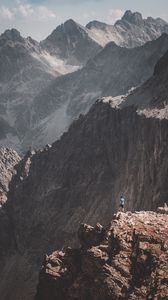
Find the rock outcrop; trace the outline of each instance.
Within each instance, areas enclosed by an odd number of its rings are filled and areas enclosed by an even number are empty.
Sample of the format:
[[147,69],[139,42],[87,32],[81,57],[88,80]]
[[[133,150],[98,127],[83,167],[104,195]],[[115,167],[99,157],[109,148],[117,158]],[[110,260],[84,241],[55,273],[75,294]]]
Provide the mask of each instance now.
[[167,214],[168,214],[168,207],[166,203],[165,202],[164,207],[158,207],[157,210],[158,213]]
[[16,170],[15,168],[16,166],[19,162],[21,158],[19,156],[16,151],[13,150],[8,148],[0,148],[0,206],[6,202],[7,198],[7,193],[9,190],[9,184],[11,180],[13,175],[16,174]]
[[81,247],[76,249],[68,248],[62,251],[56,251],[51,255],[45,257],[42,269],[40,273],[40,279],[36,296],[36,300],[78,300],[107,300],[126,299],[131,300],[136,299],[140,300],[151,299],[168,299],[168,216],[151,212],[129,212],[125,213],[117,213],[114,217],[109,227],[105,230],[99,223],[94,228],[85,224],[81,225],[78,234]]

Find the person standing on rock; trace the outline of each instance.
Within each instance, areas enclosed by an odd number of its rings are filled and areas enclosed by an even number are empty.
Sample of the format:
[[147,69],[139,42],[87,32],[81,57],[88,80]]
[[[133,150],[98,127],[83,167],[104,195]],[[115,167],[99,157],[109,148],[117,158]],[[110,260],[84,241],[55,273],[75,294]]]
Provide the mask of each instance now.
[[122,195],[120,198],[120,211],[124,212],[125,208],[124,210],[125,206],[125,199]]

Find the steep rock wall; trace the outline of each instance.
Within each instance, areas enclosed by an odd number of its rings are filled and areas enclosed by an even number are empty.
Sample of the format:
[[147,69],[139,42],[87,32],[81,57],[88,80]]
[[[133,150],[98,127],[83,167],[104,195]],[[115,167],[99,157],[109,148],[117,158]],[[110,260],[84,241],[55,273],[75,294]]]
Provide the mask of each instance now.
[[[35,153],[28,153],[18,166],[16,175],[11,183],[9,200],[5,208],[12,225],[13,238],[15,243],[15,253],[12,268],[8,258],[7,265],[3,263],[1,274],[3,274],[4,268],[13,269],[9,272],[8,281],[14,282],[14,288],[17,300],[21,292],[25,300],[30,300],[35,291],[38,277],[38,272],[44,253],[51,253],[54,249],[69,245],[73,246],[77,245],[76,229],[82,221],[93,225],[99,222],[106,225],[111,219],[112,215],[118,210],[120,194],[125,194],[126,200],[126,210],[154,210],[168,200],[168,187],[167,183],[168,167],[167,155],[168,151],[168,120],[148,119],[137,114],[134,108],[126,108],[122,110],[118,110],[111,108],[110,104],[98,101],[91,109],[86,116],[81,116],[78,121],[74,122],[67,133],[62,136],[61,140],[54,143],[52,147],[48,146],[43,150]],[[4,283],[3,292],[0,284],[0,291],[4,300],[13,299],[13,293],[6,289]],[[14,272],[17,265],[17,280]]]

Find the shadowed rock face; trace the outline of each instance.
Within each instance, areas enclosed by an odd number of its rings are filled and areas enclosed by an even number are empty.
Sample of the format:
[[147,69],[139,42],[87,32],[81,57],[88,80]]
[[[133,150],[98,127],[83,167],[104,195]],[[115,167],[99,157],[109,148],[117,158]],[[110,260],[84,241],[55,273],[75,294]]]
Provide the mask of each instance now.
[[13,175],[16,174],[16,170],[15,168],[16,166],[19,162],[21,158],[19,156],[16,151],[13,150],[8,148],[0,148],[0,205],[4,204],[6,202],[7,198],[7,193],[9,189],[9,184],[11,180]]
[[[121,193],[124,193],[127,199],[127,209],[155,209],[167,200],[168,189],[167,184],[167,162],[166,155],[168,148],[168,124],[167,120],[147,119],[138,115],[132,107],[121,110],[112,109],[109,103],[97,102],[86,116],[81,116],[78,121],[74,122],[67,133],[50,148],[32,155],[29,159],[27,176],[25,178],[18,170],[18,175],[13,180],[13,185],[10,190],[11,195],[12,217],[15,224],[15,229],[18,236],[17,241],[19,248],[32,247],[32,234],[34,235],[33,246],[39,253],[49,246],[47,240],[54,236],[55,245],[61,246],[70,242],[79,223],[83,221],[93,224],[99,220],[102,224],[110,220],[112,215],[118,208],[118,203]],[[27,159],[24,165],[23,170],[27,165]],[[40,243],[40,250],[38,250],[38,243]]]
[[[10,221],[6,226],[12,226],[12,241],[15,245],[13,257],[9,256],[3,261],[0,276],[8,271],[9,275],[6,284],[10,282],[17,296],[15,300],[19,300],[20,294],[26,300],[33,299],[38,277],[38,271],[40,267],[42,258],[45,253],[51,253],[55,249],[70,245],[76,247],[77,243],[76,230],[81,222],[93,225],[99,222],[104,225],[110,222],[112,216],[118,209],[121,192],[126,196],[126,210],[148,210],[155,209],[167,201],[168,192],[167,177],[168,163],[167,159],[168,147],[168,124],[167,120],[147,119],[142,116],[138,116],[133,108],[126,108],[122,110],[112,109],[109,103],[97,102],[86,116],[81,116],[78,121],[74,122],[67,133],[51,147],[47,147],[42,151],[27,154],[17,167],[17,175],[13,178],[10,189],[10,197],[4,210]],[[0,292],[4,300],[13,300],[13,292],[7,289],[5,285],[0,284]],[[3,238],[3,231],[0,235],[0,242]],[[17,279],[14,273],[17,267]]]
[[[122,106],[126,106],[135,105],[136,107],[143,108],[153,108],[164,109],[168,104],[168,96],[167,98],[168,90],[168,84],[167,80],[168,76],[168,50],[159,60],[155,66],[153,76],[143,84],[132,92],[127,98],[125,102],[124,102]],[[164,116],[168,118],[168,111],[166,116],[166,114]]]
[[81,248],[74,249],[68,248],[64,251],[56,251],[51,255],[45,257],[42,269],[40,273],[39,283],[36,298],[36,300],[68,300],[74,300],[78,299],[85,300],[96,300],[137,299],[141,300],[148,299],[168,299],[168,246],[167,242],[168,238],[168,216],[151,212],[139,212],[129,213],[119,213],[114,216],[109,228],[105,231],[98,223],[94,228],[85,224],[80,227],[78,234],[81,246]]
[[[53,68],[47,66],[46,62],[39,58],[42,53],[40,49],[39,43],[29,38],[24,39],[17,30],[13,29],[4,32],[0,37],[0,111],[0,145],[14,148],[18,151],[21,151],[22,140],[26,132],[31,127],[31,116],[32,112],[31,107],[33,99],[43,88],[47,86],[56,75],[57,74],[52,73]],[[25,148],[29,148],[27,144]]]
[[[12,232],[11,243],[15,245],[13,249],[14,254],[2,262],[1,274],[9,272],[7,284],[11,283],[19,300],[20,295],[27,300],[33,299],[38,277],[38,273],[44,253],[50,253],[56,249],[66,245],[77,246],[76,229],[81,222],[94,224],[98,221],[103,224],[110,222],[112,214],[117,211],[121,194],[124,193],[126,200],[126,210],[154,209],[166,202],[168,193],[167,178],[168,163],[167,159],[168,143],[168,122],[155,119],[147,119],[142,116],[138,116],[134,109],[128,108],[121,110],[112,109],[109,103],[97,102],[86,116],[81,116],[78,121],[74,122],[67,133],[57,142],[41,151],[28,153],[17,167],[17,174],[12,180],[9,200],[4,210],[8,218],[4,226],[11,227]],[[13,295],[7,288],[4,280],[4,285],[0,284],[0,292],[4,300],[12,299]],[[4,242],[4,236],[2,231],[0,238]],[[14,274],[17,267],[17,280]]]

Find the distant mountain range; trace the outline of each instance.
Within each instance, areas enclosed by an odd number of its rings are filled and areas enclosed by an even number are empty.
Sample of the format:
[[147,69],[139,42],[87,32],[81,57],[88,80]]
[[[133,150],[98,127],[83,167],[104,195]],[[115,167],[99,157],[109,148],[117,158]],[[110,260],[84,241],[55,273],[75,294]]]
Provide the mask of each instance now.
[[168,36],[165,34],[159,38],[140,47],[129,49],[118,46],[112,42],[110,43],[80,70],[74,73],[59,77],[52,81],[50,85],[35,97],[32,106],[33,116],[32,120],[33,124],[32,130],[25,137],[24,144],[28,141],[37,147],[44,145],[47,142],[51,143],[59,137],[63,132],[67,130],[70,123],[82,113],[86,113],[97,98],[105,96],[111,96],[124,95],[131,89],[143,83],[151,76],[152,76],[154,67],[160,57],[165,53],[168,48]]
[[168,39],[166,34],[159,36],[163,33],[168,33],[168,24],[160,18],[156,19],[151,18],[143,19],[141,14],[126,11],[123,17],[112,26],[96,21],[91,22],[85,27],[80,25],[71,19],[59,26],[43,41],[39,43],[30,37],[26,38],[21,37],[20,33],[15,29],[5,31],[0,37],[0,123],[1,127],[0,134],[0,145],[12,146],[19,151],[23,151],[31,146],[40,147],[57,139],[66,130],[73,119],[86,112],[98,97],[107,96],[114,96],[127,93],[130,88],[138,86],[144,82],[152,75],[154,67],[157,61],[168,50]]
[[90,30],[97,40],[102,46],[106,45],[110,41],[114,41],[118,45],[125,47],[134,47],[139,46],[149,41],[157,38],[164,32],[168,33],[168,25],[165,21],[160,18],[154,19],[151,17],[146,18],[148,19],[143,19],[141,14],[138,12],[132,13],[130,10],[126,11],[121,20],[119,20],[113,25],[108,25],[104,23],[97,21],[90,22],[86,27]]

